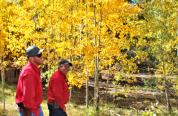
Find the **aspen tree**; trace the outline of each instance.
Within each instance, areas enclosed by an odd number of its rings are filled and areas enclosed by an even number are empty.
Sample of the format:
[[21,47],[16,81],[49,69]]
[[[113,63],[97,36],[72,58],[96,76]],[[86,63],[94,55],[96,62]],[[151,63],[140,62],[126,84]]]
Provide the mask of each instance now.
[[1,59],[1,71],[2,85],[2,91],[3,95],[2,93],[3,103],[3,109],[5,113],[5,73],[3,64],[4,60],[4,56],[2,56]]
[[[86,77],[87,75],[86,82],[86,108],[88,108],[89,103],[89,99],[88,92],[89,94],[88,83],[88,77],[89,79],[88,70],[88,64],[88,63],[84,65],[86,66],[87,64],[87,68]],[[88,22],[88,4],[86,4],[86,22]],[[85,24],[86,26],[86,30],[87,30],[86,34],[86,38],[88,38],[88,26],[89,25]],[[87,61],[90,61],[88,60],[90,59],[86,58]],[[88,40],[87,42],[87,47],[88,45]]]
[[[94,34],[94,40],[96,53],[95,54],[95,83],[94,92],[94,96],[96,111],[100,110],[99,109],[99,61],[97,48],[99,44],[97,40],[97,38],[98,38],[96,34]],[[94,18],[94,26],[96,27],[97,26],[96,21],[96,5],[95,0],[93,0],[93,8],[94,12],[93,10],[94,15],[93,20]]]
[[[4,64],[4,48],[5,46],[4,45],[5,45],[4,38],[2,38],[2,36],[0,36],[1,37],[0,50],[1,51],[0,57],[1,57],[1,60],[0,60],[1,62],[0,63],[1,63],[1,79],[2,79],[2,98],[3,98],[3,110],[5,112],[5,72],[4,72],[4,65],[3,64]],[[1,30],[2,31],[2,30]],[[2,33],[2,32],[1,33]],[[2,34],[1,34],[2,35]],[[4,46],[4,47],[3,47]]]
[[[4,26],[8,26],[8,18],[9,18],[7,13],[6,10],[6,5],[8,4],[7,2],[3,3],[3,1],[0,1],[0,6],[3,6],[0,9],[1,13],[0,18],[0,56],[1,72],[2,88],[2,96],[3,108],[3,112],[5,112],[5,75],[6,61],[5,63],[4,59],[6,56],[6,54],[7,56],[6,51],[7,40],[8,34],[6,30],[8,29]],[[6,17],[7,17],[7,19],[3,18]]]
[[[72,89],[72,84],[70,82],[70,95],[69,100],[70,102],[72,97],[72,93],[73,87]],[[68,35],[72,37],[68,37],[71,38],[75,39],[76,38],[71,36],[73,34],[72,27],[73,29],[73,24],[71,24],[71,25],[70,29],[71,27],[70,31],[70,35]],[[73,56],[72,58],[73,55],[72,54],[73,50],[71,48],[70,53],[70,60],[73,61]],[[72,2],[72,7],[70,11],[70,15],[72,15],[73,8],[73,4]],[[73,67],[71,67],[70,72],[71,76],[72,75],[73,69]],[[75,41],[74,39],[73,46],[75,45]],[[72,22],[72,21],[71,20],[71,22]]]
[[[145,20],[140,20],[138,24],[137,25],[138,32],[139,32],[137,36],[138,38],[137,47],[143,46],[147,47],[150,53],[155,57],[158,62],[158,64],[156,64],[157,71],[154,73],[156,74],[158,78],[158,82],[161,83],[164,79],[164,84],[159,84],[157,85],[158,89],[163,90],[164,88],[165,92],[166,102],[169,114],[170,116],[171,114],[171,108],[168,95],[169,93],[168,83],[172,83],[170,82],[174,80],[168,76],[175,76],[176,74],[177,68],[173,65],[176,65],[174,63],[176,59],[175,54],[174,50],[177,49],[177,38],[176,36],[177,32],[176,26],[177,28],[177,21],[174,19],[177,18],[177,7],[177,1],[173,1],[169,0],[170,1],[161,0],[157,0],[155,1],[149,2],[143,5],[144,9],[143,12],[141,12],[144,16]],[[143,58],[143,56],[139,56],[137,53],[137,57]],[[147,52],[145,57],[144,55],[145,58],[149,55],[148,54]],[[145,52],[143,51],[142,51],[140,52]]]

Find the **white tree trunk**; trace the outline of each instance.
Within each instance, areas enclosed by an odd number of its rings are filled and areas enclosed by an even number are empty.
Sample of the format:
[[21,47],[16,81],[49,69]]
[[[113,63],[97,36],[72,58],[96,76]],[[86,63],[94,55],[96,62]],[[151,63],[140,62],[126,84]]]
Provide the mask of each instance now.
[[4,92],[5,88],[5,75],[4,68],[2,63],[4,62],[4,57],[2,55],[1,62],[1,71],[2,85],[2,91],[3,95],[2,93],[3,101],[3,110],[5,113],[5,90]]

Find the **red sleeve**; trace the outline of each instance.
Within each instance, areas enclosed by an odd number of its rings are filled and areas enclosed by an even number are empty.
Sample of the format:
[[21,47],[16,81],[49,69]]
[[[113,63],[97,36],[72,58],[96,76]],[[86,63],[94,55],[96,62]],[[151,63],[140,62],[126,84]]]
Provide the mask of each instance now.
[[53,84],[52,88],[53,92],[53,94],[57,103],[60,107],[62,109],[66,108],[65,107],[63,97],[62,95],[63,91],[63,85],[64,87],[63,83],[64,85],[63,81],[64,83],[63,79],[58,77],[57,79],[56,76],[54,81],[53,79],[53,83],[51,84]]
[[24,99],[23,103],[25,107],[29,109],[30,111],[36,115],[39,115],[40,114],[40,110],[36,103],[34,99],[36,95],[35,92],[36,85],[35,76],[31,74],[25,74],[23,77],[22,85],[23,87],[23,95]]

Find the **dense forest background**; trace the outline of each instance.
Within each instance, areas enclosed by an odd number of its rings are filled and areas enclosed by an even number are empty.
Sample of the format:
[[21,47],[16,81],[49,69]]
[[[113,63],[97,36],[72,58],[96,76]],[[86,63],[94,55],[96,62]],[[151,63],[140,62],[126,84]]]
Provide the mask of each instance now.
[[[170,115],[174,114],[174,106],[171,105],[172,101],[177,101],[177,86],[178,80],[177,76],[178,62],[178,35],[178,1],[176,0],[136,0],[132,1],[122,0],[42,0],[38,1],[24,0],[8,1],[10,0],[0,0],[0,58],[1,69],[2,89],[2,100],[4,104],[3,107],[5,111],[5,80],[10,79],[8,70],[12,68],[14,72],[12,77],[18,76],[22,67],[27,64],[27,59],[25,55],[26,48],[31,45],[35,45],[41,48],[46,48],[46,50],[43,54],[44,65],[40,66],[41,70],[41,79],[43,80],[44,88],[48,86],[48,82],[51,76],[58,68],[59,61],[64,58],[73,63],[73,66],[70,70],[68,77],[70,88],[81,88],[85,86],[86,95],[86,105],[88,108],[89,102],[89,86],[93,86],[93,100],[95,105],[96,111],[99,111],[102,86],[102,79],[104,82],[104,89],[105,101],[109,100],[108,96],[114,96],[115,101],[128,97],[131,92],[135,95],[139,94],[139,89],[145,87],[151,91],[160,92],[159,97],[164,99],[160,100],[166,107],[167,111],[166,113]],[[72,89],[70,89],[70,95],[72,96]],[[155,99],[158,100],[157,96]]]

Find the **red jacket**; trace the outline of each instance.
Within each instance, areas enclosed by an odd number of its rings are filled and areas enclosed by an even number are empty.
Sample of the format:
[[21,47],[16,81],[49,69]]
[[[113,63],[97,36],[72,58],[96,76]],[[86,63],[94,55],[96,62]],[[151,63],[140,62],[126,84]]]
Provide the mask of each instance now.
[[17,104],[20,102],[24,104],[24,107],[28,108],[30,111],[36,115],[38,115],[40,114],[40,110],[38,106],[42,103],[43,99],[43,94],[41,81],[40,76],[40,69],[39,69],[33,64],[29,62],[28,61],[28,65],[25,66],[22,70],[19,77],[17,88],[16,96],[15,100]]
[[68,86],[66,80],[66,75],[65,75],[59,70],[55,72],[52,76],[49,83],[48,91],[47,95],[47,99],[49,102],[53,102],[56,101],[57,103],[61,108],[62,109],[66,108],[65,107],[64,103],[65,105],[68,101],[69,97]]

